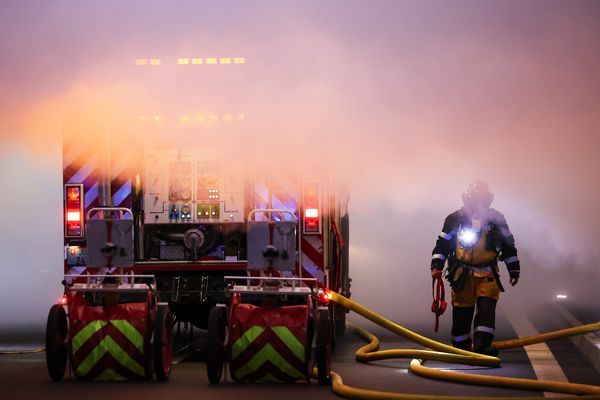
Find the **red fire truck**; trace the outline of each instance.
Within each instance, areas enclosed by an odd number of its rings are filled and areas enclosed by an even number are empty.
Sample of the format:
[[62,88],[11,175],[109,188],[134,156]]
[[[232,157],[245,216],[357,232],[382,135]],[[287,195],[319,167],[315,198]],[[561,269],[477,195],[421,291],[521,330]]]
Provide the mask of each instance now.
[[[239,300],[242,293],[247,304],[260,304],[259,293],[253,298],[253,289],[234,289],[231,282],[244,277],[255,277],[257,282],[247,281],[245,288],[252,288],[255,282],[269,283],[268,277],[288,278],[292,285],[310,286],[300,297],[294,289],[287,289],[288,282],[280,279],[278,306],[307,305],[307,292],[313,300],[318,289],[330,288],[348,296],[350,285],[348,255],[349,228],[347,195],[344,189],[330,174],[325,161],[322,168],[303,166],[301,162],[286,162],[291,167],[258,169],[236,158],[229,145],[236,133],[246,129],[244,113],[212,113],[184,116],[146,114],[137,116],[132,110],[119,110],[119,117],[99,118],[95,109],[83,106],[64,115],[63,143],[65,286],[68,293],[81,291],[65,300],[86,306],[104,303],[113,284],[123,290],[118,303],[138,302],[139,313],[149,312],[147,319],[153,323],[159,304],[160,317],[210,330],[209,316],[216,306],[227,304],[232,295]],[[170,367],[169,344],[165,342],[155,349],[155,363],[159,378],[166,378]],[[326,314],[332,329],[338,333],[344,331],[346,311],[330,303]],[[244,65],[244,58],[207,59],[190,63],[178,60],[179,66]],[[49,332],[66,329],[64,313],[54,310],[58,317],[48,322]],[[72,343],[73,338],[63,333],[46,341],[56,342],[60,361],[64,359],[62,343]],[[127,288],[132,284],[141,291],[145,283],[152,297],[148,302]],[[160,60],[136,60],[136,67],[160,67]],[[159,320],[160,333],[147,332],[148,337],[165,336],[170,325]],[[112,318],[104,315],[100,320],[92,318],[90,324],[104,324]],[[262,293],[272,293],[272,288],[261,287]],[[62,366],[53,377],[62,377]],[[258,156],[268,159],[270,150]],[[127,318],[124,310],[118,318]],[[114,280],[101,278],[116,275]],[[81,313],[94,313],[95,308]],[[163,92],[156,98],[166,98]]]
[[[253,220],[296,221],[297,240],[289,245],[289,260],[293,260],[294,268],[287,274],[302,278],[315,278],[319,285],[348,294],[350,282],[348,271],[348,221],[347,196],[327,178],[307,179],[293,178],[247,177],[242,169],[234,174],[221,166],[218,152],[202,149],[160,148],[144,149],[140,159],[132,155],[132,150],[111,150],[110,144],[87,141],[67,133],[65,137],[64,157],[65,275],[86,274],[88,238],[85,228],[86,217],[92,208],[119,207],[131,210],[134,240],[132,249],[118,250],[132,253],[134,261],[133,271],[138,275],[155,275],[159,297],[168,303],[177,321],[188,321],[199,327],[206,328],[209,310],[217,303],[225,301],[225,276],[247,276],[249,254],[254,251],[247,239],[247,225],[250,215]],[[344,311],[335,312],[338,328],[343,327]],[[133,159],[141,162],[131,165],[127,161]],[[121,144],[111,140],[114,148]],[[129,139],[129,146],[136,142]]]

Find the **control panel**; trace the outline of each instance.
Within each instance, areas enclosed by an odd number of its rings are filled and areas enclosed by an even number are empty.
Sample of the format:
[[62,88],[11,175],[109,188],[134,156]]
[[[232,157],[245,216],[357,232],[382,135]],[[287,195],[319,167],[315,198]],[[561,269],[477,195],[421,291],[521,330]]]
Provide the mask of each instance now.
[[233,176],[229,173],[225,174],[216,151],[202,150],[157,150],[146,152],[145,160],[144,223],[215,223],[244,222],[244,184],[242,172],[237,176]]

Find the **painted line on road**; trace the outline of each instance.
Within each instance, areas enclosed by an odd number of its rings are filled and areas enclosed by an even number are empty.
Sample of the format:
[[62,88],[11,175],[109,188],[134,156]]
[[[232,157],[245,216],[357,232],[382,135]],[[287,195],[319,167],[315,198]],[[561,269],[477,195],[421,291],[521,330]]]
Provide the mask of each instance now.
[[[538,380],[550,380],[564,382],[569,382],[562,369],[546,343],[539,343],[530,345],[524,347],[533,369]],[[525,315],[520,314],[518,313],[510,313],[507,316],[513,328],[519,337],[531,336],[540,334],[537,330]],[[565,394],[549,392],[544,392],[544,397],[564,397]]]

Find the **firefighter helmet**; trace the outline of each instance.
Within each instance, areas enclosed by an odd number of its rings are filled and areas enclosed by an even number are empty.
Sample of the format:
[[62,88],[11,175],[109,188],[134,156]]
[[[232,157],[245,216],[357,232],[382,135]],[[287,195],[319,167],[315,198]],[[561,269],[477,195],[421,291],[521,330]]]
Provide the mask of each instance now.
[[488,185],[486,182],[479,180],[475,180],[469,184],[465,190],[462,195],[462,201],[464,206],[469,209],[488,208],[490,207],[494,197],[490,190]]

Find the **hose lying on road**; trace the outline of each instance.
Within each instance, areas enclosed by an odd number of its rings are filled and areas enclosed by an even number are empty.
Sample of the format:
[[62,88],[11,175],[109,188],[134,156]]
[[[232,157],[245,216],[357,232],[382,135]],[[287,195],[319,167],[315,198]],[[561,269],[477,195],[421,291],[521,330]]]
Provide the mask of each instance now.
[[[430,339],[413,332],[377,314],[371,310],[335,292],[329,292],[331,300],[355,312],[373,322],[403,337],[428,348],[428,350],[402,349],[378,351],[379,341],[375,336],[361,328],[355,327],[356,332],[370,343],[356,350],[356,361],[365,362],[393,358],[413,358],[408,369],[419,376],[456,382],[516,389],[542,391],[580,395],[587,399],[600,399],[600,386],[517,378],[512,378],[460,373],[429,368],[423,365],[426,360],[494,367],[500,366],[501,360],[497,357],[488,356],[456,348]],[[438,396],[383,392],[357,388],[345,385],[340,375],[332,371],[331,375],[333,392],[341,396],[353,399],[386,399],[419,400],[433,399],[444,400],[456,400],[467,396]],[[600,330],[600,323],[595,323],[535,336],[493,343],[496,348],[511,348]],[[488,400],[497,399],[505,400],[509,397],[467,397],[472,400],[477,399]]]

